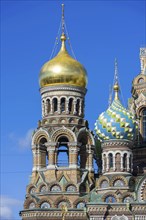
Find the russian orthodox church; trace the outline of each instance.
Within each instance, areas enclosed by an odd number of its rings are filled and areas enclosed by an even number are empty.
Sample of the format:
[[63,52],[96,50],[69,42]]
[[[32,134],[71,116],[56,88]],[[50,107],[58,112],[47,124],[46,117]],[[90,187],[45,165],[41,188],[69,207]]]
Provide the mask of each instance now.
[[[87,73],[83,65],[70,56],[66,48],[66,38],[64,18],[64,8],[62,8],[62,21],[61,46],[60,50],[56,56],[44,64],[40,72],[39,79],[42,108],[42,118],[32,136],[32,146],[33,164],[31,178],[26,190],[26,194],[24,204],[24,209],[20,211],[20,215],[23,220],[32,220],[36,219],[51,220],[64,219],[69,220],[73,219],[88,220],[146,220],[146,48],[140,48],[141,71],[139,75],[134,78],[132,85],[132,98],[129,99],[129,109],[127,109],[121,104],[119,96],[119,83],[116,69],[115,73],[114,90],[114,99],[106,111],[100,114],[95,124],[95,134],[90,131],[87,120],[84,119],[85,97],[87,90]],[[98,174],[95,173],[94,166],[94,161],[98,161]]]

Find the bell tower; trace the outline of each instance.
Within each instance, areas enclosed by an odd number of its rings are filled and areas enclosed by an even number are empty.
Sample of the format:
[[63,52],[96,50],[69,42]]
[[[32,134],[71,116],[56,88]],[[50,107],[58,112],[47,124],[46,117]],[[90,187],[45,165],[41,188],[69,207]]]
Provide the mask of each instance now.
[[89,129],[87,121],[84,118],[84,108],[87,80],[87,73],[82,64],[81,64],[70,56],[66,48],[66,39],[64,15],[64,5],[62,5],[62,20],[61,47],[59,53],[55,57],[44,64],[40,72],[39,78],[42,107],[42,118],[39,122],[37,128],[34,132],[32,138],[32,144],[33,164],[31,178],[26,191],[26,198],[24,204],[24,210],[20,212],[22,219],[28,219],[38,217],[38,219],[60,219],[65,212],[69,219],[74,219],[77,215],[81,219],[86,219],[85,205],[88,200],[87,193],[93,188],[95,183],[94,178],[93,158],[95,154],[94,138]]

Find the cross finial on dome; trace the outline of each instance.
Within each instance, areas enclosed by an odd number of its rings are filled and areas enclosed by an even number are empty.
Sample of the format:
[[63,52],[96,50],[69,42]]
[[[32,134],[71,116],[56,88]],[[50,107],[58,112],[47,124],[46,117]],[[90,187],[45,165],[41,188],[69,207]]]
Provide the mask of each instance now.
[[65,27],[64,22],[64,4],[62,4],[62,35],[64,32]]
[[60,38],[62,42],[61,51],[64,50],[66,50],[65,45],[66,38],[65,31],[65,26],[64,13],[64,4],[62,4],[62,19],[61,23],[62,29],[62,33]]
[[113,99],[118,100],[119,100],[119,98],[118,94],[119,90],[118,77],[118,67],[117,60],[115,57],[115,68],[114,81],[114,88],[113,86],[115,93],[115,98]]

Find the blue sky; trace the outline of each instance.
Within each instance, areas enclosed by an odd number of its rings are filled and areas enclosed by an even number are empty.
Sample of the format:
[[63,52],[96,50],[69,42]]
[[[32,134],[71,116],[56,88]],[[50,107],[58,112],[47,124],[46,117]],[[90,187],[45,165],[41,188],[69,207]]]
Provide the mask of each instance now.
[[1,3],[1,216],[2,220],[20,219],[18,214],[21,209],[25,195],[26,184],[28,184],[32,166],[32,159],[30,141],[32,131],[37,127],[37,123],[41,116],[41,109],[38,79],[39,72],[42,66],[49,58],[51,54],[57,34],[61,18],[61,2],[65,3],[65,19],[71,42],[76,58],[86,67],[88,74],[88,91],[86,97],[85,118],[88,119],[91,130],[93,130],[95,121],[100,113],[108,108],[109,89],[109,85],[112,85],[114,72],[114,59],[117,58],[118,62],[119,76],[124,102],[127,107],[127,100],[131,95],[131,84],[133,79],[140,71],[139,52],[139,48],[146,46],[146,15],[145,6],[146,2],[142,0],[104,1],[29,1],[3,1]]

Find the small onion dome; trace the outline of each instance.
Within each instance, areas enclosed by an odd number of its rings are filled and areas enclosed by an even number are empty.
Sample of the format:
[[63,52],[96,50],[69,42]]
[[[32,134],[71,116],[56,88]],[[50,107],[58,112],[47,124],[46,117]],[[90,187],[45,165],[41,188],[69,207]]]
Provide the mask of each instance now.
[[55,57],[44,64],[40,72],[39,81],[40,86],[42,89],[42,87],[58,85],[71,85],[85,88],[87,85],[87,73],[85,69],[82,64],[81,64],[76,60],[71,57],[68,53],[65,46],[66,37],[65,34],[62,34],[61,37],[62,45],[60,50],[56,57]]
[[114,88],[115,92],[115,97],[112,103],[108,109],[100,115],[95,124],[95,129],[96,133],[100,140],[105,141],[103,140],[118,139],[122,139],[133,140],[134,138],[137,127],[136,121],[135,121],[134,117],[131,112],[130,112],[122,106],[122,105],[118,97],[118,94],[119,88],[118,84],[115,84]]

